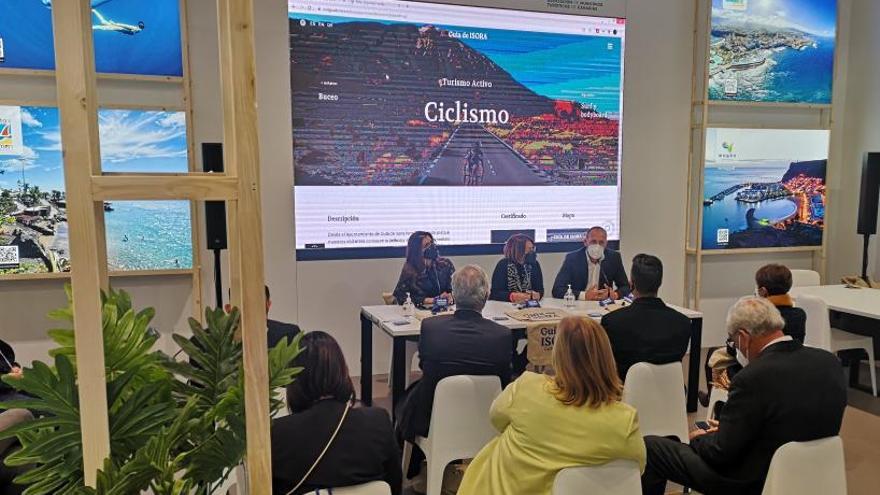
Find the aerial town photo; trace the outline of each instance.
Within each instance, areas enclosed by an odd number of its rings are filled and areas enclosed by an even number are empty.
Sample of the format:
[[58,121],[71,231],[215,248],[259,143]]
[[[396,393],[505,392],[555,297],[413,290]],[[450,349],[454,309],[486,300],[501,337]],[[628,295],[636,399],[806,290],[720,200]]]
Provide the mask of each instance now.
[[836,0],[765,0],[757,2],[747,2],[740,0],[713,0],[709,73],[709,95],[712,100],[722,100],[785,103],[827,104],[831,103],[836,22]]

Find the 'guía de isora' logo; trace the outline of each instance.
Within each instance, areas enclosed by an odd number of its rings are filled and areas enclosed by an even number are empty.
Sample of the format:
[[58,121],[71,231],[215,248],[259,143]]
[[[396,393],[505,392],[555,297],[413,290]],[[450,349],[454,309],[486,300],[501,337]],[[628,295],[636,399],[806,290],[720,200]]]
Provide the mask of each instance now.
[[10,151],[14,149],[15,145],[14,134],[11,120],[6,118],[0,118],[0,151]]

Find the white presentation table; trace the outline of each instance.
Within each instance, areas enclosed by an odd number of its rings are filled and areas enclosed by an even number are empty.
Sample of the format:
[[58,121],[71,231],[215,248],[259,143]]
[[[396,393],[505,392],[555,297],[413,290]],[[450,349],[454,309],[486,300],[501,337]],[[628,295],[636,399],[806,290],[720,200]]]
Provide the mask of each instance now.
[[822,299],[828,306],[830,310],[872,319],[880,320],[880,290],[865,288],[848,288],[843,285],[830,285],[826,286],[799,287],[791,289],[791,295],[795,297],[799,295],[811,295]]
[[[363,402],[369,406],[372,402],[372,336],[374,329],[379,329],[393,340],[391,397],[393,406],[401,398],[405,387],[405,346],[407,341],[418,341],[422,323],[417,317],[405,317],[401,306],[397,305],[362,306],[360,315],[361,323],[361,393]],[[669,305],[689,318],[691,322],[690,354],[688,374],[687,401],[688,412],[696,411],[698,398],[697,394],[699,385],[702,329],[702,313],[690,309]],[[525,339],[526,322],[519,321],[506,316],[507,312],[517,309],[515,305],[505,302],[489,301],[483,311],[483,316],[511,329],[514,339]],[[573,309],[564,308],[564,300],[558,299],[546,298],[541,301],[542,308],[562,308],[572,314],[591,317],[598,321],[607,311],[599,306],[598,302],[588,301],[577,301]],[[396,325],[391,322],[408,320],[407,325]]]
[[[880,290],[868,288],[849,288],[843,285],[829,285],[823,286],[798,287],[791,290],[791,295],[795,298],[799,295],[811,295],[822,299],[829,308],[829,316],[832,326],[849,332],[874,338],[880,337]],[[859,384],[859,360],[852,360],[850,364],[850,387],[871,392],[869,388]]]

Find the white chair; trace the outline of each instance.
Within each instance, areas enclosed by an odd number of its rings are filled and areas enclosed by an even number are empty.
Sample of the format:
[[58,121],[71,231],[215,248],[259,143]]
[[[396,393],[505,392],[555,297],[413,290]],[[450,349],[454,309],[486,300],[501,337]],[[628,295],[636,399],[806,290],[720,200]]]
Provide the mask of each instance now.
[[[444,470],[453,461],[473,458],[497,433],[489,419],[489,411],[492,403],[502,390],[498,376],[460,376],[444,377],[437,385],[435,390],[428,437],[418,437],[415,442],[424,453],[427,461],[427,495],[441,495]],[[404,449],[404,473],[407,469],[412,447],[407,442]]]
[[721,389],[717,387],[713,387],[710,393],[707,415],[707,421],[719,419],[714,415],[715,406],[717,402],[727,402],[729,393],[728,390]]
[[800,287],[817,286],[821,285],[821,278],[818,272],[811,270],[791,270],[792,276],[792,287]]
[[246,485],[246,472],[243,464],[234,467],[230,474],[222,485],[211,492],[221,495],[247,495],[248,491]]
[[288,409],[286,397],[286,387],[277,387],[273,392],[276,399],[281,401],[284,404],[282,408],[272,419],[276,419],[284,417],[289,415],[290,413]]
[[331,490],[318,490],[316,494],[323,495],[392,495],[391,487],[385,481],[375,481],[354,486],[335,488]]
[[676,436],[683,444],[689,441],[684,379],[682,366],[679,362],[662,365],[657,365],[641,362],[630,367],[626,376],[623,393],[623,402],[635,407],[638,413],[640,431],[643,435]]
[[762,495],[823,495],[847,493],[845,466],[842,441],[839,435],[809,442],[791,442],[780,447],[774,454],[764,486]]
[[616,460],[600,466],[579,467],[562,469],[557,475],[553,484],[552,495],[572,495],[591,494],[614,495],[638,495],[642,494],[639,464],[630,460]]
[[[413,364],[418,352],[418,342],[407,341],[405,347],[406,351],[404,363],[407,371],[405,378],[405,388],[409,388],[411,384],[411,375]],[[389,362],[388,382],[388,386],[391,387],[393,377],[393,341],[389,347],[389,354],[392,358]],[[393,293],[387,292],[382,292],[382,298],[385,305],[392,305],[396,304]]]
[[797,306],[803,309],[807,315],[806,326],[805,345],[822,349],[835,353],[843,350],[858,349],[863,349],[867,352],[873,395],[877,397],[877,381],[873,337],[863,336],[830,327],[829,312],[826,303],[820,298],[808,295],[801,295],[796,298]]

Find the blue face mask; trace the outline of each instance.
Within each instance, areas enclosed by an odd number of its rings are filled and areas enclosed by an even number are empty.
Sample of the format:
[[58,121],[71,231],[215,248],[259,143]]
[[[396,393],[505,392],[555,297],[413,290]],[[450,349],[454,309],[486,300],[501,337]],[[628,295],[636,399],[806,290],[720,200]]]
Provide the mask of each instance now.
[[537,264],[537,253],[533,251],[532,252],[526,253],[524,260],[525,265],[526,264],[535,265]]

